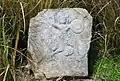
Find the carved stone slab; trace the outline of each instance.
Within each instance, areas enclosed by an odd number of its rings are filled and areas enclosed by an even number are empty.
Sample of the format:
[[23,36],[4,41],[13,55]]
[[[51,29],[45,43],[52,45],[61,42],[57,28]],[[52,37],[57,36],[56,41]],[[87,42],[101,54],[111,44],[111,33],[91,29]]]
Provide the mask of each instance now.
[[62,76],[87,76],[88,74],[88,62],[87,53],[89,49],[91,40],[92,19],[91,15],[87,12],[87,10],[80,8],[65,8],[61,9],[45,9],[36,16],[30,20],[29,34],[28,41],[28,49],[32,58],[33,61],[31,67],[34,72],[36,78],[37,77],[41,76],[45,76],[48,78]]

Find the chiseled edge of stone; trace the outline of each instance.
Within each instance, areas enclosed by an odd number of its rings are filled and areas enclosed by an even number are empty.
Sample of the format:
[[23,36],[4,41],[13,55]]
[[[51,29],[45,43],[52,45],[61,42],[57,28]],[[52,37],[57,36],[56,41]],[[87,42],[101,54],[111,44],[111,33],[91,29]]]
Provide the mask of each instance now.
[[[83,8],[59,8],[57,9],[43,9],[42,11],[38,12],[38,13],[34,18],[33,16],[30,20],[30,24],[35,21],[33,20],[37,18],[40,16],[44,13],[48,11],[48,10],[52,11],[53,10],[58,10],[61,9],[59,10],[63,9],[61,10],[71,9],[75,9],[77,11],[81,11],[86,12],[83,14],[86,14],[90,17],[88,17],[90,21],[91,19],[91,23],[92,25],[93,18],[87,10]],[[31,27],[30,25],[29,27]]]

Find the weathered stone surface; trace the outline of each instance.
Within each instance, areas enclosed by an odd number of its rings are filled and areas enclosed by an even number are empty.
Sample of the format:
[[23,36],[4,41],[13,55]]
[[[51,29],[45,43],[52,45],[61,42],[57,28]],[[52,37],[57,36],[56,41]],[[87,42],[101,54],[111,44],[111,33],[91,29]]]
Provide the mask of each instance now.
[[30,52],[30,54],[34,63],[33,64],[31,67],[35,74],[35,77],[41,76],[45,76],[48,78],[62,76],[87,76],[88,74],[88,62],[87,53],[89,49],[90,45],[91,36],[92,22],[92,18],[88,12],[84,9],[80,8],[65,8],[61,9],[45,9],[36,16],[30,20],[30,24],[28,42],[28,49]]

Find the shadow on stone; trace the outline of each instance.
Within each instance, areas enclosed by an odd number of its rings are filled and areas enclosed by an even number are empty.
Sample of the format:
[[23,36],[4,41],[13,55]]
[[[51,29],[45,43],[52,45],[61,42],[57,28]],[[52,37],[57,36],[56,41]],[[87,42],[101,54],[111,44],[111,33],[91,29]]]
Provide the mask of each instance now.
[[91,77],[93,73],[94,69],[94,66],[98,58],[99,47],[98,49],[99,45],[98,42],[99,41],[94,39],[97,39],[93,37],[92,40],[96,40],[92,42],[91,41],[90,48],[88,54],[88,71],[89,77]]

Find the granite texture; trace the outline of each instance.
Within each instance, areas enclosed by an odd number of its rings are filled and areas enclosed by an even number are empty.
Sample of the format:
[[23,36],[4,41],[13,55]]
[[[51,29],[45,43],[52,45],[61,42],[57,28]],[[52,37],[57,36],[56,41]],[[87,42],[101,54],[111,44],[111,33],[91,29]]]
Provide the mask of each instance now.
[[48,78],[62,76],[88,76],[88,61],[87,54],[90,47],[91,37],[92,22],[92,18],[90,14],[87,11],[87,10],[80,8],[64,8],[60,9],[45,9],[42,11],[38,13],[38,15],[31,19],[30,22],[28,41],[28,47],[27,49],[29,50],[32,60],[31,69],[32,69],[34,73],[36,78],[41,77],[39,76],[44,76]]

